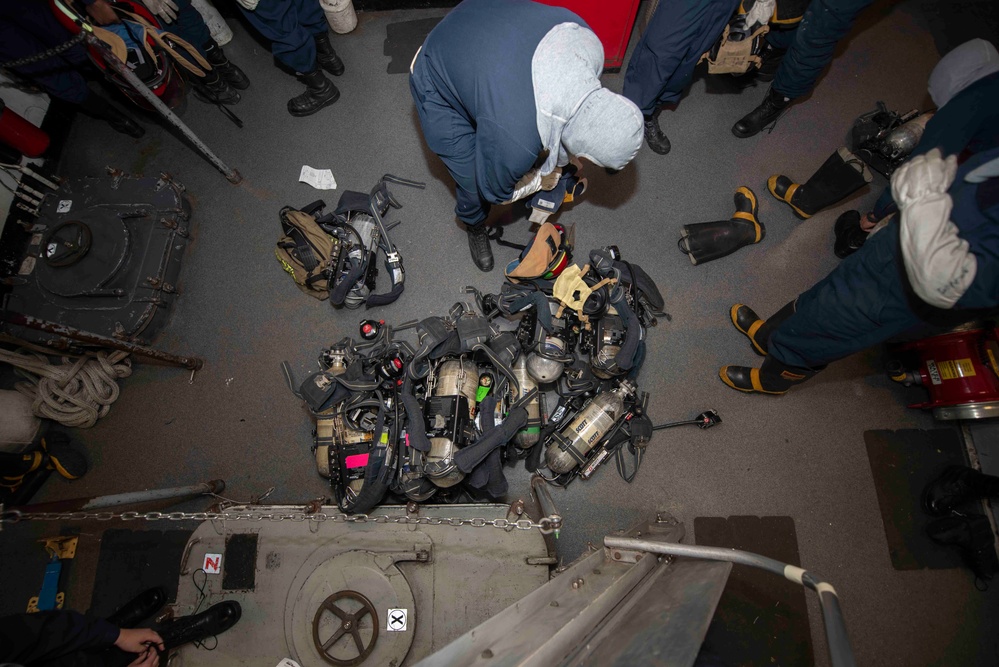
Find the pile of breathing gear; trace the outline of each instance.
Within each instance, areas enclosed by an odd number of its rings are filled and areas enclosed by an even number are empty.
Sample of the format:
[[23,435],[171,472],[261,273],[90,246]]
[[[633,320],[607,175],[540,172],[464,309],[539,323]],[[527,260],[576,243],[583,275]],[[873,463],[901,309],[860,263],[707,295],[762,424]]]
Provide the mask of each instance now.
[[[316,419],[314,451],[319,472],[329,478],[338,504],[345,512],[367,512],[390,493],[416,502],[500,498],[508,487],[502,467],[522,459],[552,483],[565,486],[577,476],[588,478],[604,462],[616,456],[621,476],[633,479],[654,426],[646,414],[647,394],[637,391],[637,376],[645,356],[645,328],[655,325],[665,306],[657,286],[641,268],[624,260],[615,247],[591,251],[586,266],[571,265],[572,233],[558,224],[543,223],[534,239],[506,269],[507,280],[498,294],[485,294],[468,287],[476,303],[456,303],[445,316],[435,316],[393,328],[383,322],[362,321],[359,340],[347,337],[320,353],[321,371],[312,374],[297,389],[285,364],[289,387],[306,402]],[[402,339],[400,333],[416,330],[414,343]]]
[[[277,259],[303,292],[321,300],[328,299],[333,306],[351,309],[391,304],[400,297],[404,289],[405,274],[401,257],[389,235],[389,230],[397,224],[387,226],[383,219],[390,208],[401,209],[401,205],[388,190],[387,184],[391,183],[423,189],[425,184],[385,174],[368,194],[348,190],[342,194],[335,210],[327,213],[325,201],[318,200],[299,210],[289,207],[283,208],[279,214],[282,230],[275,252]],[[376,257],[379,249],[385,254],[384,264],[391,280],[391,289],[383,294],[375,294],[378,271]]]

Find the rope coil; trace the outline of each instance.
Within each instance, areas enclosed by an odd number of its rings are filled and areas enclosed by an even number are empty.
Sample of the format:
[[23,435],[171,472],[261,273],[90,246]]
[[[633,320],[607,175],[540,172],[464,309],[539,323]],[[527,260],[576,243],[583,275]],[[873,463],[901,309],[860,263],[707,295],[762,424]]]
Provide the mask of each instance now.
[[133,373],[127,351],[89,352],[74,360],[69,357],[62,357],[62,364],[52,364],[45,355],[21,348],[15,351],[0,350],[0,360],[15,367],[17,375],[26,379],[15,384],[16,390],[32,399],[32,411],[36,416],[51,419],[69,427],[89,428],[109,412],[111,404],[118,398],[120,391],[116,379],[127,377]]

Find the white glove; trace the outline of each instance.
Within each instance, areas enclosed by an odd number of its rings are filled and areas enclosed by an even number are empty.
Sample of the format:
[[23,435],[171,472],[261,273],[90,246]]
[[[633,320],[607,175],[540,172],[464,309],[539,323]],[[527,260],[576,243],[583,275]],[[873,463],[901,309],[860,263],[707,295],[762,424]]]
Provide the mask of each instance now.
[[953,203],[947,191],[954,180],[957,168],[956,155],[943,159],[939,150],[935,149],[929,153],[914,158],[894,173],[892,179],[892,193],[900,208],[900,244],[907,275],[914,292],[926,303],[941,308],[952,308],[972,284],[977,272],[977,258],[970,250],[969,243],[960,237],[958,228],[950,219]]
[[142,0],[142,3],[155,15],[167,23],[171,23],[177,18],[178,6],[171,0]]
[[936,148],[925,154],[918,156],[907,162],[893,174],[891,181],[892,195],[901,209],[916,201],[927,197],[945,194],[955,179],[957,168],[957,158],[953,155],[943,159],[940,150]]

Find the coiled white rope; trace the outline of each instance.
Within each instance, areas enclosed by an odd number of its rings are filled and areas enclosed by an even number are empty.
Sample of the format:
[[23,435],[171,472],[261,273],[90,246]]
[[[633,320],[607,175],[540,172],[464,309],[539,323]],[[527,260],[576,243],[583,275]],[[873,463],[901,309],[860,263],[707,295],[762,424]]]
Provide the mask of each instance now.
[[63,356],[61,364],[54,364],[44,355],[21,348],[15,351],[0,349],[0,362],[8,363],[19,369],[15,372],[26,380],[15,384],[17,390],[33,400],[32,410],[36,416],[51,419],[69,427],[90,428],[100,418],[107,414],[120,392],[116,379],[126,377],[132,374],[131,362],[126,351],[89,352],[75,359]]

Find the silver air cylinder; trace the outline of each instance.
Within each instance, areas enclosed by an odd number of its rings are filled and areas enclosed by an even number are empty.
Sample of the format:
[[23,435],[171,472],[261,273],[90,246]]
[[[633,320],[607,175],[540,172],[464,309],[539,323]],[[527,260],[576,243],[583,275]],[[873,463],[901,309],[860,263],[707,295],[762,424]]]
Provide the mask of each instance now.
[[566,341],[556,334],[565,322],[561,320],[557,320],[554,316],[558,309],[559,305],[549,299],[549,305],[555,326],[555,331],[553,335],[544,334],[540,343],[540,352],[532,352],[527,359],[527,370],[538,383],[546,384],[554,382],[561,376],[565,364],[557,359],[565,357],[566,349]]
[[[528,425],[514,436],[514,442],[518,447],[526,449],[531,447],[538,442],[540,435],[540,394],[536,394],[534,398],[525,407],[528,417]],[[520,387],[520,393],[513,398],[518,400],[538,386],[528,371],[527,364],[527,359],[525,355],[520,355],[515,362],[512,369]]]
[[899,127],[891,131],[885,139],[885,145],[890,148],[891,154],[887,156],[893,159],[905,157],[913,151],[921,139],[927,123],[934,116],[933,112],[927,112],[905,123]]
[[634,388],[628,381],[622,381],[619,387],[611,391],[603,392],[592,399],[561,432],[554,434],[546,452],[546,464],[554,474],[563,474],[572,471],[575,467],[584,463],[588,454],[610,430],[623,413],[625,399],[633,394]]
[[475,408],[475,399],[479,378],[476,364],[465,359],[444,361],[439,367],[433,392],[427,403],[427,425],[431,448],[427,456],[424,472],[439,487],[450,487],[461,481],[465,475],[455,465],[453,458],[460,445],[456,440],[462,436]]

